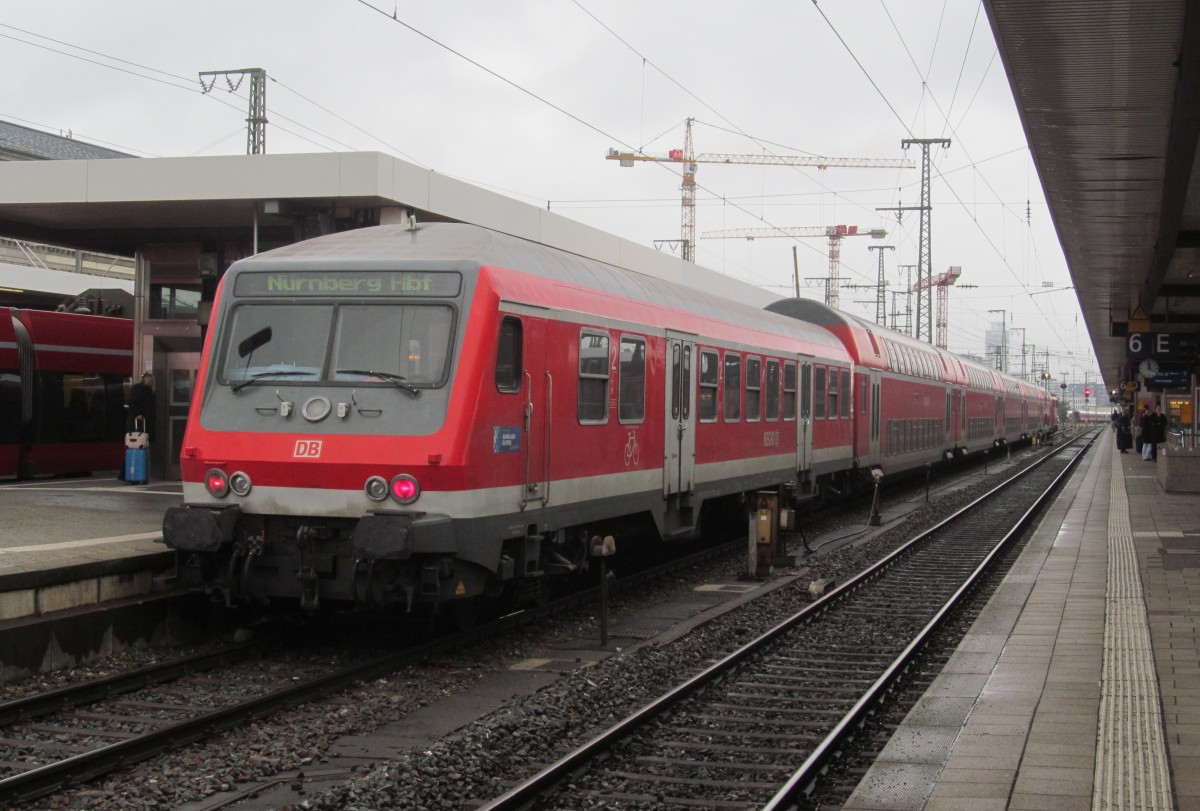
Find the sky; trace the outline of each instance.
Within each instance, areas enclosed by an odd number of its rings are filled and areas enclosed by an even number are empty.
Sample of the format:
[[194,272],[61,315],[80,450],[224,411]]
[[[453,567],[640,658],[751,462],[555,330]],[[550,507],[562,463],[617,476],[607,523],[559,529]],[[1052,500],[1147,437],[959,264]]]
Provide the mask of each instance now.
[[[644,244],[680,239],[679,165],[646,161],[626,169],[604,158],[611,148],[662,156],[684,146],[685,122],[692,117],[694,153],[912,160],[913,170],[698,164],[697,262],[786,296],[798,261],[804,297],[823,298],[829,242],[822,238],[705,239],[706,231],[849,225],[889,231],[885,239],[846,238],[841,247],[842,284],[875,285],[881,253],[890,292],[905,290],[905,266],[918,264],[919,213],[878,210],[921,204],[921,147],[902,148],[903,139],[949,139],[951,145],[930,147],[932,273],[961,265],[962,275],[949,294],[949,349],[981,355],[989,322],[1010,326],[1009,372],[1020,374],[1022,340],[1027,370],[1048,368],[1056,381],[1097,380],[1096,362],[985,11],[977,0],[755,0],[742,4],[704,0],[472,0],[216,0],[185,4],[168,0],[46,0],[7,5],[0,17],[0,70],[10,77],[0,98],[0,118],[150,158],[245,153],[249,79],[231,93],[223,78],[203,93],[199,72],[262,67],[267,73],[267,153],[378,150]],[[876,294],[874,289],[841,289],[841,308],[873,320]]]

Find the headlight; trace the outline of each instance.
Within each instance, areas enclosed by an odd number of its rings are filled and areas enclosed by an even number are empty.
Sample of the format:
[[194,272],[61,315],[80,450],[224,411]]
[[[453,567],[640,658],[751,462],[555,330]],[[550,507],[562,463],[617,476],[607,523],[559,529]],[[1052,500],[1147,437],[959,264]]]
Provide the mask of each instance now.
[[205,474],[205,483],[206,487],[211,494],[218,498],[223,498],[229,493],[229,481],[223,470],[213,468]]
[[252,488],[252,483],[250,477],[244,472],[238,471],[231,475],[229,479],[229,488],[238,496],[243,497],[247,495]]
[[374,501],[382,501],[387,498],[389,490],[389,484],[385,479],[379,476],[372,476],[366,482],[364,486],[364,490],[368,498]]
[[417,500],[420,494],[420,487],[418,481],[412,476],[408,474],[399,474],[390,481],[390,494],[393,499],[401,504],[410,504]]

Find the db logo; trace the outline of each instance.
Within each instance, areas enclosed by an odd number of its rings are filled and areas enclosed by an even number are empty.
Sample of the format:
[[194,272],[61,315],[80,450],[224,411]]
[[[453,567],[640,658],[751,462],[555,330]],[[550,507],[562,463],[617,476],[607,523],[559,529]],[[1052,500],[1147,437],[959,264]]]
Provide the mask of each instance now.
[[295,446],[294,457],[299,458],[319,458],[321,451],[322,441],[302,440],[298,440]]

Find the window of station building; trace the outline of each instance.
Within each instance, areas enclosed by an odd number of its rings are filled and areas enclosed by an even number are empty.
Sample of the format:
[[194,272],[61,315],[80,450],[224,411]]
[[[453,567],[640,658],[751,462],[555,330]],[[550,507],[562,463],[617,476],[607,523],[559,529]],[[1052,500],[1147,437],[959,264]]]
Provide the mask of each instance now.
[[747,422],[761,420],[762,371],[760,358],[755,357],[746,357],[746,396],[745,409]]
[[705,349],[700,351],[700,367],[698,381],[699,387],[697,412],[699,420],[703,422],[712,422],[717,420],[717,403],[719,380],[719,360],[717,351]]
[[607,333],[583,330],[580,337],[579,354],[578,418],[583,424],[599,424],[606,423],[608,418],[609,354],[610,337]]
[[499,391],[509,393],[519,392],[521,385],[521,378],[523,366],[523,327],[520,319],[512,316],[506,316],[501,322],[498,339],[495,373],[495,384]]
[[853,393],[851,385],[851,376],[849,370],[841,370],[841,384],[842,398],[840,414],[841,418],[849,418],[852,408]]
[[192,319],[196,318],[201,298],[201,285],[167,281],[151,284],[149,298],[149,318],[154,319]]
[[766,365],[766,420],[777,421],[779,417],[780,373],[780,365],[778,360],[767,360]]
[[645,420],[645,390],[646,342],[644,338],[634,336],[622,335],[620,341],[618,417],[620,423],[639,423]]
[[825,366],[814,366],[814,386],[813,407],[814,411],[813,416],[814,419],[824,419],[826,415],[826,375],[827,371]]
[[793,422],[796,418],[796,406],[797,368],[795,362],[785,362],[783,373],[783,420]]
[[830,367],[828,377],[827,401],[828,405],[827,414],[829,419],[837,419],[839,411],[838,409],[839,397],[839,383],[840,377],[838,368]]
[[724,356],[724,418],[727,423],[741,420],[741,384],[742,372],[741,363],[742,359],[740,354],[732,352],[726,352]]

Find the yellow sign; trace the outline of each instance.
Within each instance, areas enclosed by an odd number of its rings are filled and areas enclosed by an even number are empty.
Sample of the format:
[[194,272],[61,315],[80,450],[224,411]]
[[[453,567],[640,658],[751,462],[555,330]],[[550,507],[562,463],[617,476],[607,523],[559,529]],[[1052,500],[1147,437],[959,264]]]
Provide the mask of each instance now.
[[1150,319],[1139,305],[1130,315],[1128,319],[1127,330],[1130,333],[1144,333],[1150,331]]

